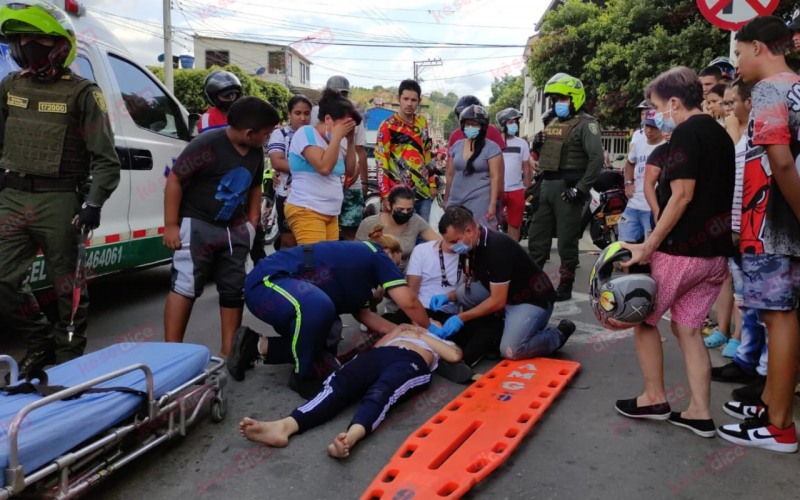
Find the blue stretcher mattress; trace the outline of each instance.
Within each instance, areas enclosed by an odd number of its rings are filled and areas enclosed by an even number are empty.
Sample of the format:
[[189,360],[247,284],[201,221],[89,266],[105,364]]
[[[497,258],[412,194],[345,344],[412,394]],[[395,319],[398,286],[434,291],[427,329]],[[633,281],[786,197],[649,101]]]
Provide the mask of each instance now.
[[[76,400],[54,402],[30,413],[22,423],[18,436],[20,464],[27,475],[83,442],[107,429],[133,417],[142,402],[142,398],[132,394],[119,392],[85,394]],[[201,374],[210,361],[210,352],[205,346],[189,344],[143,342],[116,344],[47,370],[50,385],[71,387],[133,364],[142,363],[152,370],[154,381],[154,394],[156,399]],[[0,470],[8,467],[9,448],[8,437],[9,425],[21,408],[43,397],[35,394],[9,396],[0,392]],[[139,369],[101,384],[96,387],[127,387],[146,392],[145,373]]]

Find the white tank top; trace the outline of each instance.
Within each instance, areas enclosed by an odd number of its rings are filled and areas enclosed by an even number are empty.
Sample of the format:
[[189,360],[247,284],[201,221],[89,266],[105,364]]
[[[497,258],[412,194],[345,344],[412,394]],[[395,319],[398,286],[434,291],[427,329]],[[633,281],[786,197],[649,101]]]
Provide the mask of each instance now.
[[[401,341],[411,343],[420,347],[426,350],[432,354],[434,358],[433,362],[430,367],[430,371],[432,372],[436,370],[438,366],[438,362],[440,358],[439,354],[433,349],[424,341],[420,339],[401,336],[391,340],[384,345],[389,346],[395,343]],[[450,345],[454,345],[452,342],[439,339],[443,342]],[[429,332],[427,335],[431,335],[433,337]]]

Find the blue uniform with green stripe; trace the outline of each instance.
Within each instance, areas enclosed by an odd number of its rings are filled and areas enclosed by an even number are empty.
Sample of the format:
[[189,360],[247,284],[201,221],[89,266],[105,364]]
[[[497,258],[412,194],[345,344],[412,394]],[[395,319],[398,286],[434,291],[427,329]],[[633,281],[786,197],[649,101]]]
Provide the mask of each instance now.
[[299,376],[311,377],[316,375],[325,350],[328,332],[340,314],[353,314],[367,307],[374,288],[381,286],[386,290],[399,286],[407,286],[404,276],[390,257],[377,245],[368,242],[331,241],[311,244],[311,271],[307,271],[305,246],[301,246],[279,251],[261,260],[247,278],[245,288],[245,301],[249,310],[257,317],[272,326],[281,337],[271,337],[265,364],[293,363]]

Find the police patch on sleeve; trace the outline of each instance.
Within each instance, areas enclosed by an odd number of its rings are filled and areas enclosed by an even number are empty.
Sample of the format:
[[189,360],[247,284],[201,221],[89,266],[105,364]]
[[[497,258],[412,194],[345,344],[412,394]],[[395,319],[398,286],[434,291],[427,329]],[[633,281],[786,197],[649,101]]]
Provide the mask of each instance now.
[[599,125],[597,123],[593,122],[589,124],[589,129],[591,133],[595,135],[599,135],[600,133]]
[[103,113],[107,113],[107,108],[105,100],[103,95],[101,91],[94,91],[93,96],[98,106],[101,110]]

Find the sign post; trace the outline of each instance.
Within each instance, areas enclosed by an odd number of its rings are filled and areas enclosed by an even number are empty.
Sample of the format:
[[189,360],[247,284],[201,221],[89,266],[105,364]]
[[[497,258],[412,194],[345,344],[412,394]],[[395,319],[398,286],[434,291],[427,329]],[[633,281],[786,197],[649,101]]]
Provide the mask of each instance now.
[[698,8],[707,20],[719,28],[731,31],[729,58],[736,64],[735,49],[735,36],[737,31],[752,19],[761,16],[771,15],[779,4],[781,0],[697,0]]
[[774,12],[781,0],[698,0],[697,3],[699,9],[705,18],[714,25],[722,29],[733,31],[737,31],[748,22],[756,17],[770,15]]

